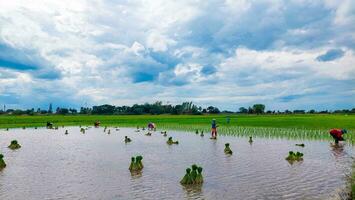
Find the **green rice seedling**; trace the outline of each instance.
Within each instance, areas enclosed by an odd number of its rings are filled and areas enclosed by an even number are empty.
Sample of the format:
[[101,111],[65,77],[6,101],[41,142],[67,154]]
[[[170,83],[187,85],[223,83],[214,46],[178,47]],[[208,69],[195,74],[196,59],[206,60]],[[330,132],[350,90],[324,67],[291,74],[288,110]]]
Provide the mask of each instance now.
[[13,150],[21,148],[21,145],[17,143],[19,142],[16,140],[12,140],[9,146],[7,147]]
[[68,130],[66,130],[65,133],[66,136],[68,134]]
[[137,170],[137,166],[135,161],[135,157],[131,157],[131,162],[129,168],[130,171],[132,172]]
[[302,161],[303,159],[303,153],[298,152],[294,153],[293,151],[290,151],[288,157],[287,155],[286,160],[290,162],[291,163],[293,163],[295,161]]
[[196,129],[195,133],[196,135],[199,134],[199,131]]
[[127,143],[131,142],[131,139],[126,136],[125,137],[125,143]]
[[196,184],[202,184],[203,183],[203,179],[202,172],[203,168],[202,167],[198,167],[197,169],[198,173],[195,181]]
[[135,156],[137,157],[132,157],[131,159],[131,163],[129,169],[132,172],[140,172],[143,168],[144,167],[142,163],[142,161],[143,157],[141,156]]
[[301,143],[303,144],[295,144],[296,146],[305,147],[305,144]]
[[9,128],[6,128],[6,131],[9,131]]
[[251,135],[249,138],[249,143],[252,143],[253,141],[253,139]]
[[136,163],[138,170],[142,170],[144,167],[142,161],[143,157],[140,155],[138,156],[136,156]]
[[111,130],[109,128],[108,133],[109,134],[111,134]]
[[24,127],[23,125],[22,129],[26,129],[25,125]]
[[205,132],[201,131],[200,136],[203,137],[204,137],[204,133]]
[[34,127],[34,129],[37,129],[37,127]]
[[224,153],[227,154],[232,155],[233,153],[231,149],[230,150],[230,145],[231,144],[227,143],[225,145]]
[[172,138],[173,137],[169,137],[167,141],[167,144],[170,145],[175,144],[179,144],[179,142],[177,141],[173,141]]
[[145,130],[145,127],[142,127],[142,130]]
[[165,131],[163,135],[165,138],[167,135],[167,133]]
[[180,182],[182,185],[187,185],[192,184],[191,174],[191,170],[192,169],[188,168],[186,169],[186,173]]
[[6,164],[3,158],[4,158],[3,154],[0,154],[0,170],[1,170],[6,167]]
[[80,132],[83,134],[85,134],[85,129],[84,128],[80,128]]
[[191,168],[192,168],[191,175],[192,183],[195,184],[196,183],[197,173],[198,166],[194,164],[193,164]]
[[56,125],[55,130],[58,130],[58,126],[57,127]]

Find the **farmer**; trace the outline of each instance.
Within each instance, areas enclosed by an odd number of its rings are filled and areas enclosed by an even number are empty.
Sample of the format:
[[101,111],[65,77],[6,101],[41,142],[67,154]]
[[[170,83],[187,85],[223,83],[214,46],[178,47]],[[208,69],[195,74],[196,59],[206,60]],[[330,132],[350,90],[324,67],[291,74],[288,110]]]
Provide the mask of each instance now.
[[212,120],[211,129],[212,139],[216,139],[217,137],[217,129],[218,125],[216,123],[216,119],[214,119]]
[[330,135],[334,138],[336,145],[337,143],[338,145],[339,141],[344,141],[343,134],[347,133],[347,130],[343,129],[332,129],[331,131],[330,129],[330,133],[329,131]]
[[48,121],[46,125],[46,126],[48,129],[52,129],[53,125],[54,124]]
[[154,123],[150,122],[148,125],[148,130],[155,130],[156,129],[156,125]]
[[96,128],[100,126],[100,121],[95,121],[94,125],[95,127]]

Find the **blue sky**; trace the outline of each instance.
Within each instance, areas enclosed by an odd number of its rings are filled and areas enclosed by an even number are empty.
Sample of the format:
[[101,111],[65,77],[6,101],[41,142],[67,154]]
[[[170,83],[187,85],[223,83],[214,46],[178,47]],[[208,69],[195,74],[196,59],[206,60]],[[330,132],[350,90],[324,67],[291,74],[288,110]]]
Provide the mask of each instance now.
[[56,106],[81,107],[107,103],[117,105],[130,105],[137,103],[154,102],[158,100],[173,104],[190,101],[203,106],[214,105],[223,109],[236,110],[240,107],[260,103],[265,103],[268,109],[339,109],[355,107],[355,2],[350,0],[299,0],[295,1],[233,0],[190,1],[140,0],[91,0],[33,1],[29,2],[0,0],[0,103],[15,108],[47,107],[50,102]]

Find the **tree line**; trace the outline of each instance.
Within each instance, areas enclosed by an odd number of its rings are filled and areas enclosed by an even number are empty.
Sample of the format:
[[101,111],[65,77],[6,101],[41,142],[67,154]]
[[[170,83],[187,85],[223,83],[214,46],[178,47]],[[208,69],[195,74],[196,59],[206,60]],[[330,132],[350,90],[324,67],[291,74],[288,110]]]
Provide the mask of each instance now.
[[23,110],[19,109],[14,109],[0,110],[0,114],[17,115],[46,115],[50,114],[73,115],[77,114],[94,115],[133,115],[150,114],[154,115],[165,114],[171,114],[175,115],[186,114],[198,115],[203,114],[234,113],[245,114],[314,114],[339,113],[347,114],[355,113],[355,108],[351,109],[352,110],[347,109],[330,111],[329,110],[317,111],[313,109],[308,111],[304,110],[287,110],[281,111],[277,110],[266,110],[265,104],[255,104],[247,108],[245,107],[241,107],[236,111],[230,111],[226,110],[220,111],[219,108],[213,106],[209,106],[205,108],[196,105],[191,102],[184,102],[181,104],[174,105],[168,104],[164,104],[160,101],[154,102],[156,103],[135,104],[131,106],[117,106],[106,104],[97,106],[89,107],[82,107],[78,110],[74,108],[65,108],[57,107],[54,111],[52,108],[52,104],[50,104],[48,109],[41,109],[39,108],[35,110],[34,108],[30,109]]

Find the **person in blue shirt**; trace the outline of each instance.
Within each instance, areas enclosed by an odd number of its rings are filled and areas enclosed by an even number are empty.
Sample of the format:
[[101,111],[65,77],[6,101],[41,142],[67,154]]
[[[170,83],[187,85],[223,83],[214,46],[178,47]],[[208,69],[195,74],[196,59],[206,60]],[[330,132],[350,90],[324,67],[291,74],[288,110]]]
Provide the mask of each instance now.
[[218,124],[217,126],[216,121],[214,118],[212,121],[211,127],[212,125],[211,129],[212,139],[216,139],[217,137],[217,130]]

